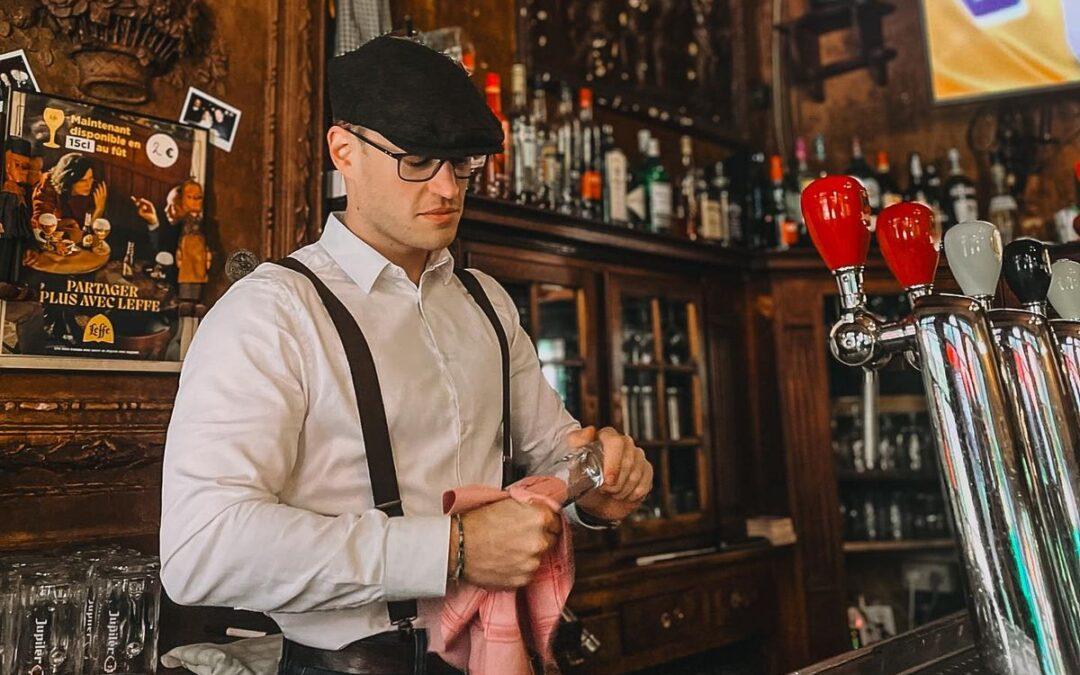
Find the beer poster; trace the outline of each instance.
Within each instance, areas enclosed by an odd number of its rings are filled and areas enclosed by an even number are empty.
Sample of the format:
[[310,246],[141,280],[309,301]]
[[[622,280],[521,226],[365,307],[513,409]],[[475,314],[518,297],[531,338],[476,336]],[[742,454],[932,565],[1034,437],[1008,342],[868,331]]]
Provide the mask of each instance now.
[[[134,369],[175,370],[194,325],[178,311],[183,301],[191,301],[190,266],[200,267],[203,275],[209,264],[202,227],[207,131],[177,123],[39,93],[14,91],[9,95],[3,186],[0,201],[0,286],[7,282],[9,300],[0,304],[0,367],[16,356],[30,367],[50,367],[48,359],[64,356],[73,367],[87,367],[69,359],[110,359],[101,367],[124,370],[124,360]],[[172,367],[148,368],[149,362],[172,362]]]

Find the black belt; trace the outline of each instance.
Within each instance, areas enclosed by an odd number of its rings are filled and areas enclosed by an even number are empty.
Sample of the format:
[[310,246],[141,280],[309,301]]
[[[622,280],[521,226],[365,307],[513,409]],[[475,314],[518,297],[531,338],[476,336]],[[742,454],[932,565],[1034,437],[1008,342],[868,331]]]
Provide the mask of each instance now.
[[313,668],[334,673],[353,675],[461,675],[462,672],[448,665],[436,654],[427,652],[427,635],[425,630],[393,631],[371,636],[349,644],[339,650],[326,650],[309,647],[284,638],[279,674],[292,675],[303,668]]

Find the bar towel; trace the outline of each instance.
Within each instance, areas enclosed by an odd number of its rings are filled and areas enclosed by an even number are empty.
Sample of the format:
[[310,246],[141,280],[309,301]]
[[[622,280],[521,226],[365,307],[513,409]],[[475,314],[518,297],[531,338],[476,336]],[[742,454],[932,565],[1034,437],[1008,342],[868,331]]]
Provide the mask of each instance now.
[[[429,628],[429,648],[451,665],[474,675],[528,675],[532,673],[529,650],[539,655],[546,667],[554,663],[552,643],[562,609],[572,588],[574,573],[570,528],[563,514],[563,531],[555,545],[544,556],[530,583],[521,589],[500,591],[487,590],[464,582],[448,589],[438,617],[425,623]],[[546,506],[561,514],[561,505],[566,496],[567,486],[563,480],[550,476],[530,476],[512,484],[505,491],[488,486],[472,485],[446,491],[443,496],[444,514],[461,513],[508,498],[526,503]]]

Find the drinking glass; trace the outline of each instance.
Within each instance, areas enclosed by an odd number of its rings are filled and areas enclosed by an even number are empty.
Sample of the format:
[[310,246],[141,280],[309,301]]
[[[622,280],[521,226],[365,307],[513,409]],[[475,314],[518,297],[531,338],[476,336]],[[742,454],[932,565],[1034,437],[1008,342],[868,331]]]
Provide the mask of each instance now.
[[85,579],[79,570],[61,562],[52,568],[29,567],[21,574],[13,613],[14,627],[13,672],[40,675],[76,675],[81,672],[83,660],[81,621],[86,592]]
[[567,463],[569,469],[567,498],[563,506],[569,505],[591,490],[602,486],[604,482],[603,467],[603,448],[601,442],[597,440],[590,443],[567,454],[562,461]]
[[161,591],[158,560],[154,558],[111,558],[94,565],[91,575],[91,586],[95,597],[94,616],[89,654],[89,668],[94,673],[151,674],[156,672],[157,660],[158,622]]

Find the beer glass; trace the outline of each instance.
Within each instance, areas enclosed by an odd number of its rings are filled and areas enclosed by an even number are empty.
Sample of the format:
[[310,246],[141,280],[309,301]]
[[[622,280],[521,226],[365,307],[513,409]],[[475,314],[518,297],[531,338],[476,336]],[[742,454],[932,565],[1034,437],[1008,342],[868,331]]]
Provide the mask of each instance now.
[[161,590],[158,559],[141,557],[120,559],[114,558],[104,560],[93,566],[90,583],[95,600],[89,659],[89,670],[94,673],[143,674],[156,672],[157,660],[158,622]]
[[52,568],[28,567],[20,576],[14,610],[14,648],[12,656],[13,673],[39,675],[78,675],[81,671],[83,660],[81,621],[86,591],[85,579],[77,568],[62,563]]

